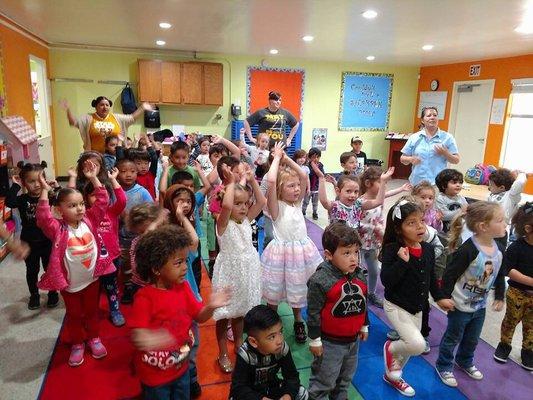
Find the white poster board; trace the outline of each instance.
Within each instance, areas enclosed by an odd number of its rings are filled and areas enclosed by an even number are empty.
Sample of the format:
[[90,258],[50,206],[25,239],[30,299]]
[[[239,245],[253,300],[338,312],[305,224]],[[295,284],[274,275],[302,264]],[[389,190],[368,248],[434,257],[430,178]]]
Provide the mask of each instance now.
[[439,121],[445,119],[445,113],[447,97],[447,91],[428,91],[426,92],[420,92],[420,96],[418,110],[418,115],[420,118],[422,108],[427,107],[433,107],[437,108]]
[[493,101],[490,120],[490,124],[495,124],[502,125],[504,121],[505,111],[506,107],[507,99],[503,98],[501,99],[497,98],[494,98]]

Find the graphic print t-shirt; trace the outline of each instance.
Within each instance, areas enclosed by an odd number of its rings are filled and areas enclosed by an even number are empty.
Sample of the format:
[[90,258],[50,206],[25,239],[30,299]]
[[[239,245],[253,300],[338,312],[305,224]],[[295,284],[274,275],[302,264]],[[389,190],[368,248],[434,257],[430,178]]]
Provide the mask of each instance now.
[[250,126],[258,124],[258,133],[266,132],[270,138],[276,141],[280,141],[285,140],[285,124],[292,128],[297,124],[297,120],[291,113],[286,110],[281,108],[274,112],[273,112],[266,107],[257,111],[248,117],[247,120]]
[[97,245],[94,236],[87,225],[82,221],[77,228],[68,227],[68,242],[65,254],[65,264],[68,270],[69,287],[65,290],[69,292],[77,292],[82,290],[96,280],[93,276],[97,258]]

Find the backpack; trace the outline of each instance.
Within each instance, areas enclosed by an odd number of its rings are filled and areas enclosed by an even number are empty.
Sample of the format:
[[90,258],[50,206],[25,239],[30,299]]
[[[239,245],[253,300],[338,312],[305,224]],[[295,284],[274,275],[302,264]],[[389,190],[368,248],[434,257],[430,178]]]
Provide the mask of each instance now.
[[476,163],[475,168],[479,168],[482,172],[482,179],[481,184],[484,185],[488,185],[489,183],[489,178],[492,172],[496,170],[496,168],[491,165],[477,164]]
[[146,128],[153,128],[157,129],[161,127],[159,107],[158,109],[157,105],[153,110],[145,110],[144,113],[144,124]]
[[134,93],[132,89],[129,84],[130,83],[126,83],[126,85],[122,91],[121,94],[121,103],[122,109],[124,114],[132,114],[137,108]]
[[464,179],[467,183],[478,185],[488,185],[489,179],[491,173],[497,169],[493,165],[476,164],[473,168],[469,168],[466,172]]

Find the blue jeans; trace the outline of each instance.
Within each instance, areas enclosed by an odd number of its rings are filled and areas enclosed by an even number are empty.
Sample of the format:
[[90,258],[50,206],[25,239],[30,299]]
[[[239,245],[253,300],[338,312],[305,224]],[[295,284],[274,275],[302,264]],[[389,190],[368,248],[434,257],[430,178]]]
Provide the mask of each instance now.
[[153,387],[142,384],[142,398],[145,400],[186,400],[190,399],[190,392],[189,371],[187,370],[183,375],[175,380],[163,385]]
[[486,308],[483,308],[472,313],[457,310],[448,312],[448,323],[447,328],[441,340],[439,351],[439,356],[436,363],[436,369],[442,372],[453,370],[454,352],[456,346],[459,345],[455,358],[456,364],[463,368],[468,368],[473,366],[474,353],[480,336],[485,317]]

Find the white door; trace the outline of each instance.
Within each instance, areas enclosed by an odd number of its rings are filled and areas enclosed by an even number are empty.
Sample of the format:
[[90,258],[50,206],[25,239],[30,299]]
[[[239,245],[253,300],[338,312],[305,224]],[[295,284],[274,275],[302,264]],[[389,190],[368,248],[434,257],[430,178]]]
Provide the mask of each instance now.
[[50,112],[49,108],[50,104],[50,94],[46,71],[46,62],[40,58],[30,55],[30,71],[32,87],[32,95],[35,123],[35,128],[39,138],[39,144],[38,144],[40,159],[46,161],[48,166],[46,170],[47,177],[51,179],[55,176],[55,166],[51,131]]
[[460,157],[460,164],[450,166],[464,173],[467,169],[473,167],[475,164],[483,162],[492,103],[494,84],[494,80],[454,82],[453,96],[452,99],[449,132],[455,136]]

